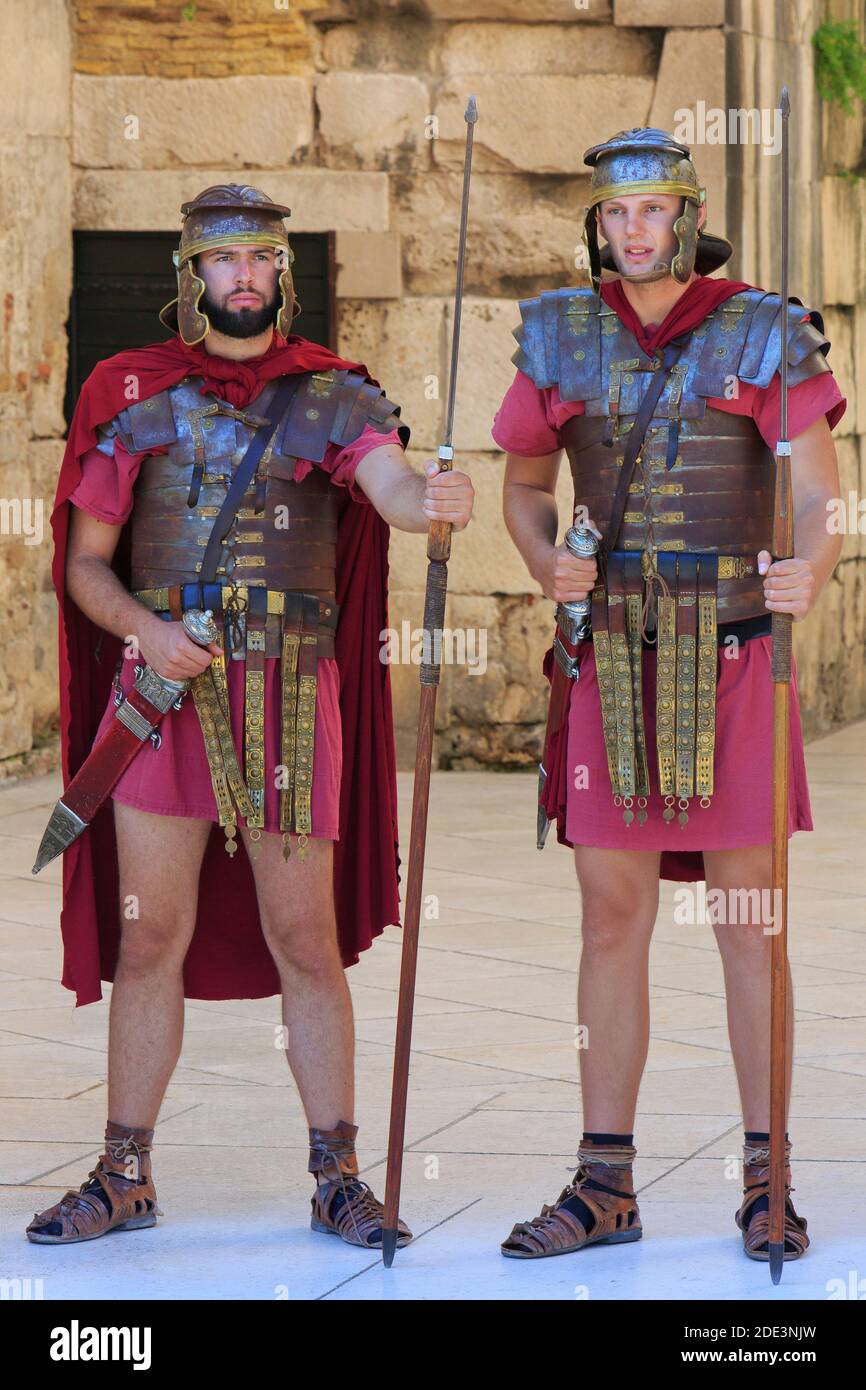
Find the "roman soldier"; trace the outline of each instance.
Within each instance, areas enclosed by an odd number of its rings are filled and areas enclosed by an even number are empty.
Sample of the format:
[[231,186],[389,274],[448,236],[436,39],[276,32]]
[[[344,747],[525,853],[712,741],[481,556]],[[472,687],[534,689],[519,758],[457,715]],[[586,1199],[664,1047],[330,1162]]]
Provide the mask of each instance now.
[[[557,606],[555,635],[543,667],[551,687],[539,796],[539,848],[550,822],[574,852],[582,900],[582,940],[577,1009],[587,1043],[578,1052],[585,1125],[575,1178],[537,1218],[517,1224],[501,1248],[508,1258],[541,1258],[599,1243],[632,1243],[643,1234],[633,1177],[635,1111],[649,1040],[648,949],[658,907],[659,880],[706,881],[707,899],[749,909],[712,917],[724,968],[730,1038],[745,1120],[744,1193],[735,1217],[748,1257],[768,1259],[770,915],[754,906],[766,902],[771,879],[772,731],[771,614],[808,615],[838,559],[841,542],[826,532],[826,503],[840,491],[831,430],[846,408],[826,359],[829,346],[819,313],[743,282],[708,277],[733,254],[729,242],[706,231],[706,199],[687,147],[660,129],[627,130],[585,152],[592,187],[583,236],[591,285],[548,292],[522,302],[515,376],[496,418],[493,437],[508,454],[504,488],[505,522],[532,575]],[[773,561],[775,450],[780,434],[780,361],[787,351],[795,529],[795,558]],[[789,832],[812,829],[794,668],[791,681]],[[810,1241],[790,1198],[790,1143],[786,1134],[784,1259],[800,1258]],[[574,483],[575,522],[557,547],[556,477],[564,448]]]
[[35,1243],[70,1243],[155,1224],[159,1209],[149,1159],[160,1105],[180,1052],[185,999],[283,998],[284,1046],[309,1122],[312,1228],[366,1247],[381,1243],[381,1205],[359,1176],[353,1112],[352,1015],[344,971],[399,914],[395,761],[388,665],[379,656],[387,619],[388,525],[425,534],[434,517],[462,530],[472,511],[469,478],[429,462],[422,477],[403,458],[410,431],[367,369],[289,331],[297,311],[285,208],[248,185],[211,186],[182,207],[176,298],[159,315],[175,337],[101,361],[85,383],[70,429],[52,516],[55,547],[53,578],[60,606],[61,729],[65,791],[46,834],[37,867],[63,847],[63,982],[81,1006],[101,998],[101,980],[112,980],[106,1151],[83,1184],[31,1221],[26,1234]]

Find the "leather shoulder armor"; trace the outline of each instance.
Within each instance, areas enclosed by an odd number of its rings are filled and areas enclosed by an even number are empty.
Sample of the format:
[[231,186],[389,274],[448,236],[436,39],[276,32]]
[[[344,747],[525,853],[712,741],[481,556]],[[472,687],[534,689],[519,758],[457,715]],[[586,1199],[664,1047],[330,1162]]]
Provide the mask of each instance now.
[[[136,402],[117,414],[116,420],[118,425],[117,433],[125,449],[131,453],[143,453],[155,447],[167,445],[177,440],[177,432],[172,405],[172,393],[177,392],[177,386],[162,391],[144,401]],[[184,380],[179,386],[187,385]]]
[[601,395],[601,332],[603,320],[613,313],[591,289],[563,288],[519,303],[523,323],[513,333],[520,347],[511,360],[540,388],[558,385],[563,396],[572,399],[587,399]]
[[384,434],[398,428],[405,447],[409,437],[408,428],[399,423],[399,407],[389,400],[380,388],[365,381],[360,374],[343,369],[306,374],[285,418],[275,448],[276,453],[322,462],[329,442],[343,447],[354,441],[367,425]]
[[[754,290],[746,293],[756,301],[743,351],[738,374],[741,380],[766,388],[781,365],[781,297],[774,293],[767,294]],[[816,310],[807,310],[799,299],[789,295],[787,315],[789,385],[793,386],[810,377],[832,369],[825,360],[830,348],[830,342],[825,336],[822,316]]]

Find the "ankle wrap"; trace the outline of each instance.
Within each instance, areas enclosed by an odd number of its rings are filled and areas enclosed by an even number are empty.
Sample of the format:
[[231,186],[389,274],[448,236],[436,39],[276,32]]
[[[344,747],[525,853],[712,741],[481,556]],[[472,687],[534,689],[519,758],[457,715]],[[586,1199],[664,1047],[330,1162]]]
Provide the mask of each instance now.
[[123,1175],[136,1181],[147,1175],[143,1169],[149,1169],[149,1156],[152,1146],[154,1130],[124,1125],[108,1120],[105,1133],[105,1158],[108,1166],[123,1170]]
[[[770,1150],[769,1143],[746,1141],[743,1147],[743,1158],[744,1166],[756,1166],[763,1167],[769,1165],[770,1159]],[[785,1162],[789,1161],[791,1153],[791,1140],[785,1140]]]
[[355,1151],[355,1138],[358,1131],[358,1127],[341,1120],[334,1130],[309,1129],[310,1151],[308,1169],[310,1173],[322,1173],[327,1179],[338,1180],[340,1175],[351,1177],[358,1177],[358,1163]]
[[632,1145],[595,1145],[587,1141],[582,1141],[578,1147],[577,1156],[579,1162],[616,1168],[627,1168],[631,1166],[636,1156],[636,1147]]

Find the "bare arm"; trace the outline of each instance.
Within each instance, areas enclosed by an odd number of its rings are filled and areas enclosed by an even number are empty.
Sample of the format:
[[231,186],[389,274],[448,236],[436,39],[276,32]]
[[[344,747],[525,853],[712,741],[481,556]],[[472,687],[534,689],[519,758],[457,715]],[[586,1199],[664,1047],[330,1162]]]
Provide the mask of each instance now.
[[427,532],[431,520],[444,520],[450,522],[454,530],[464,529],[471,517],[474,489],[467,475],[451,470],[439,474],[436,460],[428,460],[425,466],[428,474],[418,474],[407,462],[400,446],[391,444],[379,447],[367,453],[357,466],[355,476],[357,482],[385,521],[399,529],[409,532]]
[[[840,495],[841,488],[835,446],[825,415],[821,417],[791,442],[791,470],[794,511],[795,558],[774,562],[765,572],[764,586],[766,607],[770,610],[791,612],[795,621],[802,620],[809,612],[837,564],[843,543],[842,537],[829,531],[827,503]],[[771,556],[764,550],[759,557],[768,563]]]
[[565,602],[585,598],[595,584],[597,572],[596,560],[577,560],[563,544],[557,547],[558,515],[555,497],[562,450],[545,456],[527,458],[507,453],[503,493],[503,514],[506,526],[530,573],[548,598],[556,602]]
[[186,633],[181,623],[168,623],[158,617],[130,594],[110,566],[123,527],[102,522],[73,504],[70,513],[70,528],[66,560],[66,583],[68,592],[81,611],[97,625],[123,641],[133,638],[146,662],[162,675],[174,680],[198,675],[222,649],[216,642],[206,648],[199,646]]

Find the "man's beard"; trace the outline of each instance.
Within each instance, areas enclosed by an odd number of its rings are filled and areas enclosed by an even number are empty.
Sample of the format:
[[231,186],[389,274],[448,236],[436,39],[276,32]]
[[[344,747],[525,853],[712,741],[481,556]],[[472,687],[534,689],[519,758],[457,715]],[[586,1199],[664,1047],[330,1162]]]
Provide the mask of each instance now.
[[210,322],[211,328],[229,337],[239,339],[248,339],[261,335],[270,326],[276,323],[279,309],[279,292],[276,285],[271,300],[257,308],[246,306],[235,308],[216,304],[210,297],[206,288],[199,302],[199,310],[206,314]]

